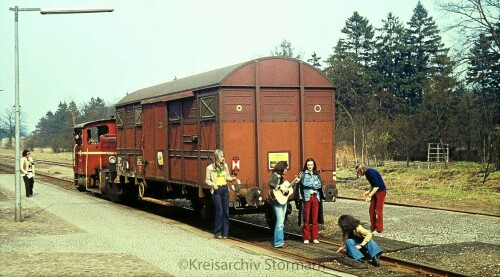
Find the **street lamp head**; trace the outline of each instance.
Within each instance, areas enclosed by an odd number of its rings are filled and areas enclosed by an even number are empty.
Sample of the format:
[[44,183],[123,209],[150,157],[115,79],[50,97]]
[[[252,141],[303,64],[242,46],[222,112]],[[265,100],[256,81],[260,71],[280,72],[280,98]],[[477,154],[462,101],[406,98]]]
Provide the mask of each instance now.
[[62,14],[83,13],[95,13],[108,12],[112,12],[115,10],[111,8],[40,8],[40,13],[43,14]]

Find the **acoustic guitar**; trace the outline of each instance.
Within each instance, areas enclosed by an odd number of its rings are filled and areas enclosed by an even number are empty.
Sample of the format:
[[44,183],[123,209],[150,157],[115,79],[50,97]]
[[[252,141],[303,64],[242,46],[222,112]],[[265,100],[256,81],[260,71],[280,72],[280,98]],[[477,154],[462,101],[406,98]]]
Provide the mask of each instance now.
[[301,177],[302,177],[303,172],[299,172],[298,177],[298,181],[296,177],[291,183],[285,180],[280,186],[283,187],[283,186],[288,189],[287,190],[284,194],[280,189],[274,189],[270,190],[270,197],[269,197],[272,203],[276,205],[279,204],[283,205],[287,203],[288,202],[288,198],[292,195],[294,190],[293,187],[295,184],[299,182]]

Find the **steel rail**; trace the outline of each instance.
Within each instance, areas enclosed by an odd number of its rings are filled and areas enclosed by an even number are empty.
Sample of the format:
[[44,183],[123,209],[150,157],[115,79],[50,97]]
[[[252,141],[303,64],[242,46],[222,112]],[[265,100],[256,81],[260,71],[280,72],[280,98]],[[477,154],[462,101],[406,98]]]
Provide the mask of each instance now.
[[[383,264],[412,271],[418,273],[426,275],[448,277],[457,276],[457,277],[468,276],[459,273],[427,265],[409,261],[387,256],[381,256],[380,259]],[[321,262],[308,258],[303,255],[282,251],[286,255],[301,261],[306,262],[312,265],[316,265],[327,269],[349,273],[349,272],[336,267],[327,265]],[[265,233],[269,231],[269,227],[232,218],[231,217],[230,221],[251,228],[257,228],[261,233]],[[66,179],[49,175],[42,173],[36,173],[41,177],[59,182],[63,182],[69,186],[73,184],[73,180]],[[269,246],[264,246],[254,243],[233,237],[230,237],[230,239],[263,248],[277,250]],[[299,241],[302,239],[300,234],[286,232],[287,237],[292,237]],[[322,239],[321,242],[324,245],[337,246],[341,246],[337,243]],[[7,165],[0,165],[0,171],[10,167]]]
[[[442,207],[435,207],[418,205],[393,202],[389,202],[385,201],[384,204],[387,205],[406,207],[407,207],[436,210],[443,211],[455,212],[460,213],[475,215],[479,215],[493,217],[500,217],[500,215],[489,213],[473,211],[467,211],[461,210]],[[340,197],[340,196],[336,198],[339,199],[344,199],[348,200],[364,202],[364,200],[362,199],[351,197]]]
[[[444,277],[464,277],[468,276],[455,272],[419,263],[388,256],[381,256],[380,259],[383,264],[388,265],[392,267],[404,269],[421,274],[426,275]],[[324,263],[313,260],[301,255],[287,252],[282,250],[283,253],[293,256],[298,259],[306,262],[342,272],[349,273],[349,272],[338,268],[326,265]],[[260,232],[264,233],[270,229],[268,227],[231,218],[231,222],[233,222],[251,227],[256,229],[261,228]],[[322,247],[321,244],[325,245],[340,247],[338,243],[322,239],[321,238],[320,243],[317,247]],[[288,237],[292,237],[296,240],[301,241],[303,237],[299,234],[288,232],[284,232]],[[272,247],[268,247],[260,246],[269,249],[273,249]],[[247,240],[246,243],[250,243]],[[236,239],[231,237],[230,237],[232,239]]]

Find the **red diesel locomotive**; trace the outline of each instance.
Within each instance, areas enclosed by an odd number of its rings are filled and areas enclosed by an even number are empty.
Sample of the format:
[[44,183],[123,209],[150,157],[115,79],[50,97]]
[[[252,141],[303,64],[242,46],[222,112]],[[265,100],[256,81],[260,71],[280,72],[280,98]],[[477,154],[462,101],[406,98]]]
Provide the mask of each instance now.
[[[118,201],[122,193],[115,188],[109,186],[114,183],[109,179],[117,176],[115,167],[116,161],[116,124],[114,119],[109,119],[79,124],[74,126],[74,137],[73,166],[75,181],[75,187],[80,191],[87,191],[104,195],[113,200]],[[114,173],[113,177],[109,174]]]
[[268,57],[238,64],[142,89],[129,94],[116,104],[116,118],[77,125],[74,131],[81,141],[75,145],[75,184],[79,189],[100,193],[113,200],[136,199],[168,205],[172,199],[185,198],[191,200],[193,208],[208,216],[213,215],[210,189],[205,183],[205,168],[209,165],[211,153],[218,148],[224,151],[231,172],[241,181],[233,184],[230,196],[231,213],[251,213],[272,212],[266,200],[269,194],[268,179],[275,162],[285,160],[289,165],[289,179],[299,172],[306,158],[313,157],[319,165],[327,198],[332,199],[335,195],[335,89],[333,84],[322,72],[299,60],[281,57]]

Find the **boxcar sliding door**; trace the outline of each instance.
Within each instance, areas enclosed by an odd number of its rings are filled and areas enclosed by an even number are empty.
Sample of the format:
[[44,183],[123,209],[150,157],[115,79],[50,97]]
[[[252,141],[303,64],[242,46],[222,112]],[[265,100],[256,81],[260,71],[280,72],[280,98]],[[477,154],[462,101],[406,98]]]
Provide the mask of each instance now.
[[[261,88],[260,103],[261,119],[260,126],[260,155],[259,159],[263,164],[260,174],[260,184],[266,184],[272,168],[277,161],[284,160],[288,162],[289,166],[289,172],[286,178],[290,181],[293,179],[294,175],[298,174],[301,168],[300,126],[299,113],[299,97],[300,93],[299,89],[281,89]],[[268,191],[268,187],[264,185],[263,189]]]
[[205,178],[205,169],[211,161],[210,157],[213,150],[219,147],[221,147],[218,142],[219,134],[219,130],[217,127],[217,117],[219,112],[218,103],[218,95],[206,95],[199,98],[199,128],[198,133],[200,157],[199,163],[199,178],[198,183],[202,184],[199,188],[199,193],[200,197],[203,197],[202,188]]
[[145,126],[143,135],[145,143],[144,152],[145,172],[146,176],[165,177],[167,173],[166,156],[166,113],[166,107],[164,101],[151,104],[143,105],[143,126]]
[[198,128],[198,104],[195,97],[192,97],[168,102],[168,155],[169,179],[173,181],[178,181],[184,183],[198,183],[199,177],[198,152],[199,139]]

